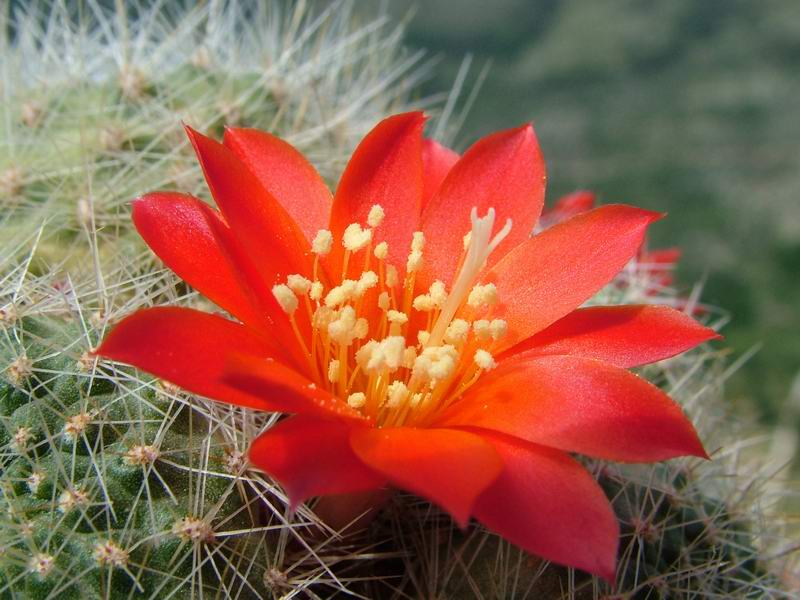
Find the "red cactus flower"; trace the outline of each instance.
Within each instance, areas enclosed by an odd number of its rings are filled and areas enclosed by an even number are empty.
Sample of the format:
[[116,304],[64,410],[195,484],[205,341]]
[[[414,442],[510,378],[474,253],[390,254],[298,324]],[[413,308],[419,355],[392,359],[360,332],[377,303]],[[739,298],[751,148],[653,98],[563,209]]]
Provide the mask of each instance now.
[[585,190],[579,190],[559,198],[551,207],[543,209],[539,223],[539,227],[544,229],[578,215],[589,211],[595,207],[596,197],[595,193]]
[[160,307],[139,311],[123,320],[104,341],[97,354],[133,365],[202,396],[259,410],[292,413],[252,443],[250,460],[282,483],[294,504],[312,497],[400,487],[433,501],[464,527],[471,516],[512,542],[544,558],[613,579],[619,529],[609,502],[593,478],[570,454],[578,453],[615,461],[652,462],[683,455],[707,456],[691,424],[667,394],[625,369],[670,357],[717,335],[667,306],[578,307],[609,281],[639,251],[646,228],[661,215],[629,206],[611,204],[582,213],[531,237],[543,205],[546,170],[531,126],[498,132],[478,141],[462,157],[422,136],[424,116],[410,112],[385,119],[357,146],[333,197],[313,167],[289,144],[261,130],[228,129],[221,144],[187,128],[219,212],[192,196],[155,192],[135,201],[132,215],[138,230],[157,255],[182,278],[236,320],[184,308]]
[[[673,272],[681,256],[681,248],[674,247],[652,250],[647,250],[647,244],[645,239],[636,255],[637,266],[640,272],[646,274],[655,287],[649,291],[651,296],[657,294],[660,288],[671,286],[674,281]],[[550,208],[544,208],[538,227],[544,229],[578,215],[587,212],[595,207],[596,196],[592,191],[580,190],[559,198]]]

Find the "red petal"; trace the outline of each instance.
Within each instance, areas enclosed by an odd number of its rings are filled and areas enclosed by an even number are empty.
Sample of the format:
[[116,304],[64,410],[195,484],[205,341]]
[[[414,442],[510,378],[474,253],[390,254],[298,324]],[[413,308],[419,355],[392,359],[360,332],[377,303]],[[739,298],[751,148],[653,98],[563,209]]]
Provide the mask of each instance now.
[[543,228],[546,228],[588,211],[594,208],[596,196],[593,192],[584,190],[579,190],[558,199],[550,209],[546,209],[542,215],[541,224]]
[[619,536],[619,525],[608,500],[600,487],[584,468],[564,453],[504,436],[486,436],[494,446],[504,463],[503,474],[478,498],[473,514],[483,524],[509,541],[538,556],[557,563],[581,569],[600,576],[613,584]]
[[267,399],[277,411],[321,416],[326,418],[341,417],[358,421],[365,421],[364,417],[346,403],[295,371],[274,361],[270,362],[246,354],[229,353],[222,379],[224,383],[251,396]]
[[266,410],[274,410],[271,402],[239,391],[222,382],[221,378],[227,355],[232,352],[250,353],[262,361],[274,355],[271,343],[253,333],[244,326],[221,317],[185,308],[169,307],[157,307],[142,310],[132,314],[119,323],[104,340],[96,352],[100,356],[129,364],[173,383],[193,393],[232,404]]
[[426,206],[422,219],[422,228],[428,241],[425,247],[423,269],[417,278],[422,287],[437,279],[450,283],[463,249],[463,236],[471,230],[470,213],[473,206],[481,217],[492,207],[496,210],[496,230],[502,227],[508,218],[513,220],[512,232],[489,257],[489,267],[517,245],[529,237],[542,209],[546,179],[544,161],[535,135],[530,124],[519,128],[498,132],[483,138],[470,147],[448,174],[437,193]]
[[146,195],[133,203],[133,220],[140,234],[153,251],[180,277],[205,296],[244,322],[263,322],[263,317],[251,303],[247,294],[240,285],[239,277],[228,259],[215,231],[226,227],[217,213],[198,199],[183,194],[159,192]]
[[659,388],[623,369],[590,359],[566,356],[529,357],[524,355],[503,361],[494,371],[485,375],[444,415],[436,421],[435,426],[471,426],[494,430],[546,446],[610,460],[633,462],[652,462],[685,455],[707,457],[695,430],[678,405]]
[[574,311],[547,328],[509,350],[506,354],[515,354],[526,351],[526,356],[539,355],[571,355],[596,359],[624,368],[628,368],[658,361],[674,356],[707,341],[721,338],[715,331],[701,325],[684,313],[666,306],[646,305],[628,305],[584,308]]
[[258,179],[267,191],[276,198],[298,225],[310,242],[319,229],[327,229],[332,201],[332,196],[324,182],[315,169],[298,150],[278,137],[256,129],[230,128],[225,131],[224,144],[234,152]]
[[424,176],[424,182],[422,202],[422,211],[438,190],[450,170],[460,158],[459,154],[431,139],[423,139],[422,155]]
[[649,251],[643,251],[639,257],[639,262],[643,264],[662,265],[675,265],[680,259],[682,251],[679,247],[672,247],[668,248],[660,249]]
[[[308,363],[305,352],[299,343],[291,325],[288,316],[279,305],[270,288],[263,279],[251,257],[237,240],[236,234],[219,219],[212,219],[209,223],[231,265],[235,266],[244,290],[248,291],[251,302],[258,312],[261,320],[256,328],[271,340],[280,340],[276,345],[276,353],[298,370],[308,374]],[[297,323],[302,335],[308,335],[310,324],[305,311],[297,311]]]
[[521,244],[506,256],[484,279],[496,282],[500,305],[494,308],[496,315],[507,320],[509,332],[501,341],[498,352],[506,349],[540,331],[576,308],[611,280],[637,252],[649,224],[661,216],[657,213],[623,205],[606,205],[552,227]]
[[252,444],[249,453],[251,461],[280,482],[287,491],[293,508],[312,496],[347,493],[373,489],[385,485],[385,479],[364,465],[353,452],[349,443],[351,426],[341,422],[316,419],[303,416],[294,416],[278,423],[256,439]]
[[310,274],[310,264],[307,257],[309,245],[302,232],[279,203],[231,150],[219,143],[187,127],[187,133],[195,149],[211,192],[237,239],[258,269],[268,288],[292,273]]
[[490,445],[474,434],[462,431],[443,429],[421,429],[401,427],[378,429],[354,428],[351,437],[352,448],[362,461],[387,477],[392,484],[422,496],[439,505],[452,515],[460,526],[466,526],[475,499],[500,474],[501,462]]
[[374,241],[387,241],[389,248],[389,261],[399,268],[404,268],[410,245],[412,234],[418,228],[423,186],[422,147],[422,131],[425,118],[421,112],[412,112],[392,116],[380,122],[362,141],[353,154],[342,176],[334,198],[331,216],[330,227],[336,241],[331,259],[331,265],[339,265],[343,251],[339,242],[345,228],[355,221],[366,227],[366,218],[372,206],[379,203],[385,211],[386,218],[373,234]]
[[666,287],[672,285],[674,277],[674,268],[680,259],[681,253],[681,249],[676,247],[647,251],[643,244],[638,257],[638,265],[639,269],[649,274],[649,278],[653,289],[648,292],[656,293],[659,287]]

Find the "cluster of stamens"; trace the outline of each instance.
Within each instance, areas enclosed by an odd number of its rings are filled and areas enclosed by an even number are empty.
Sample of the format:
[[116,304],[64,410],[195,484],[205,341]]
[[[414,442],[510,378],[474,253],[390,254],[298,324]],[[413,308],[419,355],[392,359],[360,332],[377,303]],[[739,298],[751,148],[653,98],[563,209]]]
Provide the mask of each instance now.
[[[493,283],[482,285],[475,283],[489,256],[511,230],[511,220],[493,236],[494,208],[480,219],[474,208],[471,213],[472,228],[464,238],[464,248],[449,292],[443,281],[434,281],[425,292],[417,289],[416,278],[424,262],[425,237],[422,232],[414,232],[402,282],[397,267],[388,262],[389,250],[387,241],[375,241],[375,232],[385,217],[383,208],[376,204],[369,212],[366,227],[354,222],[344,230],[341,241],[344,248],[342,273],[327,274],[339,282],[326,282],[320,264],[333,249],[334,239],[330,231],[320,230],[311,244],[315,256],[311,278],[296,273],[272,288],[272,293],[289,320],[308,361],[315,384],[340,397],[379,426],[424,425],[460,397],[485,372],[497,366],[492,353],[508,329],[505,321],[491,316],[499,297]],[[354,264],[364,263],[359,277],[348,277]],[[310,337],[302,333],[297,319],[307,320]]]

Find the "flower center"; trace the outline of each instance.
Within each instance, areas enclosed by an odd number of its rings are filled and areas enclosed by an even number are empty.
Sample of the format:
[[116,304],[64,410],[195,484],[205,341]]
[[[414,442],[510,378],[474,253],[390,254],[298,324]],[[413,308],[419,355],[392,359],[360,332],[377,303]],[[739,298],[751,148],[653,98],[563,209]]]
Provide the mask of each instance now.
[[[511,230],[511,219],[494,235],[495,213],[493,207],[481,218],[474,207],[471,212],[471,229],[464,238],[464,247],[449,293],[444,283],[437,280],[425,291],[417,289],[416,276],[423,264],[426,241],[422,232],[414,232],[402,283],[396,267],[388,262],[388,244],[384,241],[374,244],[374,232],[386,216],[381,206],[375,204],[369,213],[365,227],[358,223],[349,224],[340,240],[345,249],[342,272],[338,284],[324,285],[319,276],[319,260],[331,251],[334,241],[330,231],[320,230],[311,244],[315,259],[311,279],[299,274],[288,275],[286,282],[272,287],[273,295],[288,316],[295,334],[308,359],[315,384],[334,393],[382,427],[406,425],[424,426],[460,397],[486,371],[496,367],[492,352],[507,330],[506,321],[491,316],[498,297],[494,284],[476,285],[477,277],[491,254]],[[299,329],[295,315],[302,301],[310,326],[310,341]],[[351,262],[363,259],[363,267],[358,279],[346,278]]]

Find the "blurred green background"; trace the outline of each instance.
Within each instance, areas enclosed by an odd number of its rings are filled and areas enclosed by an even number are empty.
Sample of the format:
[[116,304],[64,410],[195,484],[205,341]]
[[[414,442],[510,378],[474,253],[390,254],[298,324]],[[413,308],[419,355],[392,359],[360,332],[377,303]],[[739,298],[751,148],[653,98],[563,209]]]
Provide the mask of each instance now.
[[549,178],[548,201],[579,187],[597,190],[602,202],[628,202],[670,214],[652,229],[653,246],[682,246],[684,253],[677,276],[684,287],[703,279],[703,300],[729,310],[732,319],[724,332],[736,358],[760,343],[763,347],[729,380],[730,396],[745,408],[753,401],[766,424],[791,416],[784,410],[793,378],[800,372],[800,3],[796,0],[739,1],[735,0],[492,0],[400,0],[388,5],[397,17],[410,16],[408,45],[427,49],[441,58],[427,87],[431,92],[449,88],[467,52],[473,55],[472,82],[486,61],[491,61],[489,72],[455,144],[460,151],[479,135],[532,120],[547,159]]

